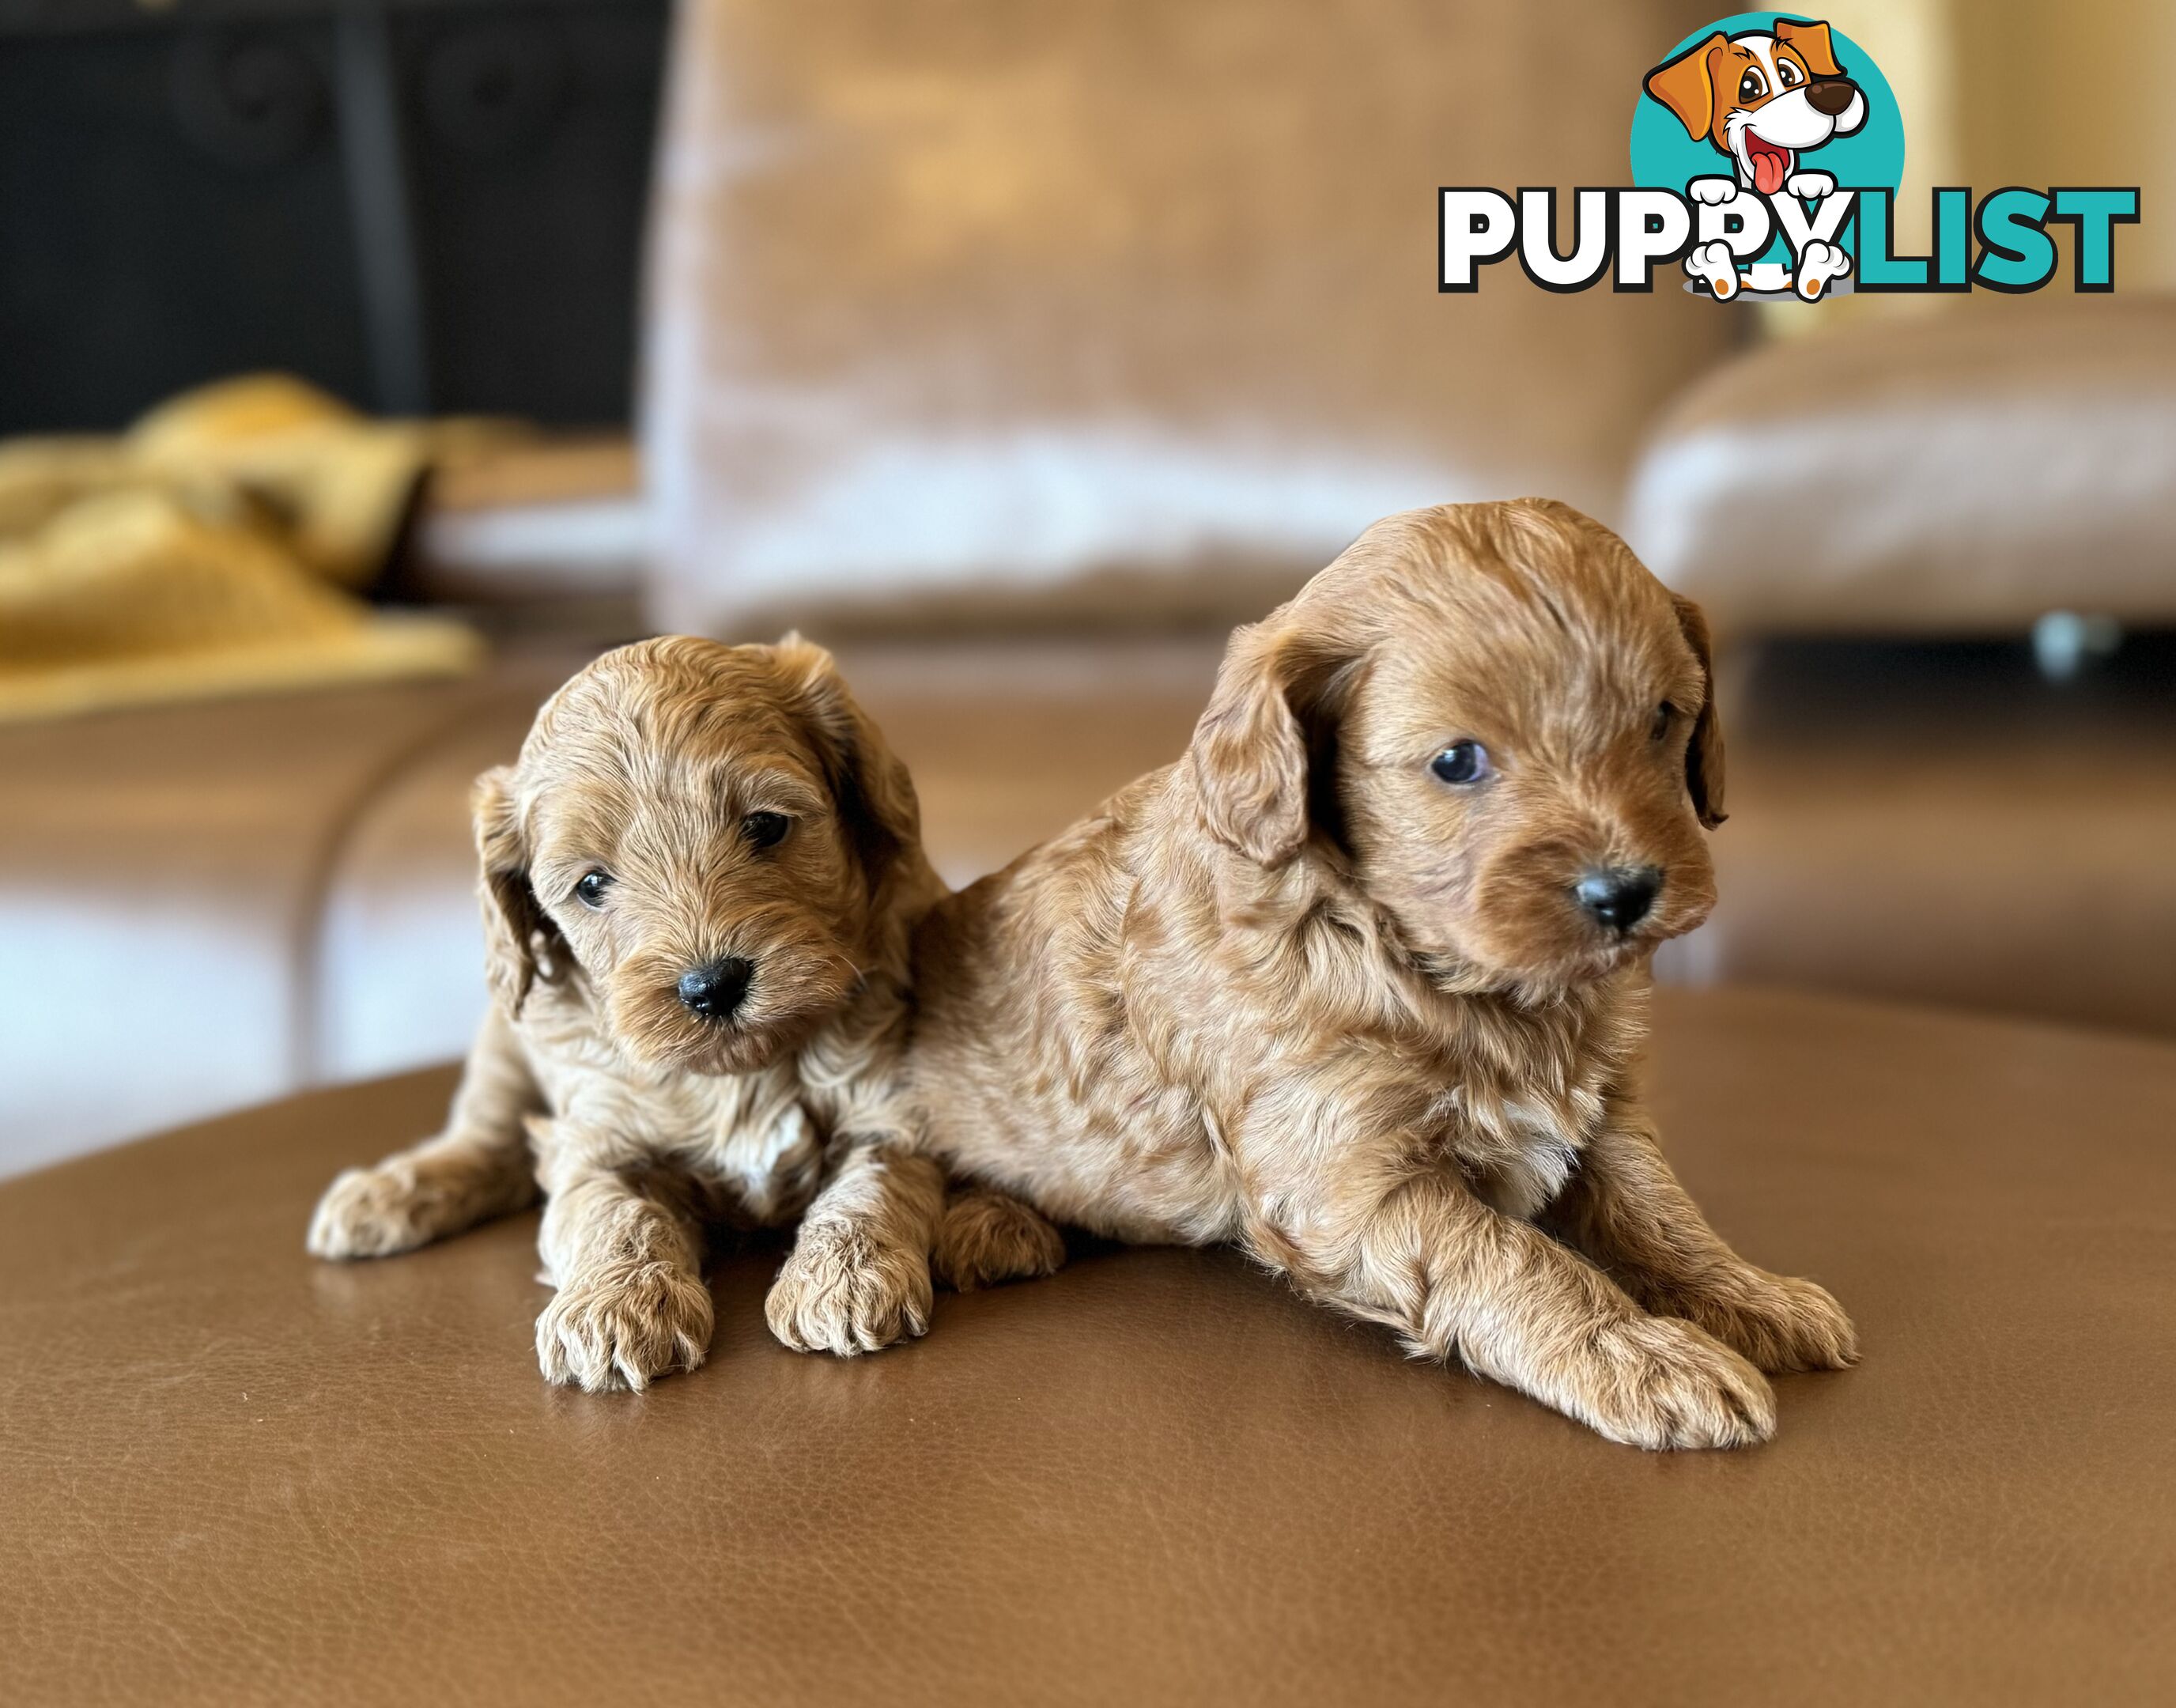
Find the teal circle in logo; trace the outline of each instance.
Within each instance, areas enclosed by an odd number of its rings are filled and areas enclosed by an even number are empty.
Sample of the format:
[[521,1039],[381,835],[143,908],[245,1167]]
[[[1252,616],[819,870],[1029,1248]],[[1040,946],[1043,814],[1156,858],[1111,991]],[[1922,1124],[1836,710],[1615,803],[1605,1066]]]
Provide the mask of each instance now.
[[[1869,53],[1831,24],[1830,33],[1834,57],[1842,73],[1860,89],[1866,103],[1866,120],[1857,131],[1803,152],[1798,169],[1828,173],[1841,189],[1898,188],[1906,155],[1903,122],[1892,90]],[[1629,153],[1633,181],[1637,186],[1683,192],[1694,178],[1736,176],[1736,160],[1704,138],[1692,138],[1678,116],[1646,90],[1643,73],[1630,130]],[[1655,66],[1665,65],[1716,32],[1729,38],[1750,32],[1772,34],[1779,17],[1798,24],[1810,21],[1795,14],[1757,12],[1732,14],[1692,32],[1656,59]],[[1764,258],[1780,258],[1787,253],[1779,236]],[[1857,222],[1854,219],[1843,246],[1855,253]]]

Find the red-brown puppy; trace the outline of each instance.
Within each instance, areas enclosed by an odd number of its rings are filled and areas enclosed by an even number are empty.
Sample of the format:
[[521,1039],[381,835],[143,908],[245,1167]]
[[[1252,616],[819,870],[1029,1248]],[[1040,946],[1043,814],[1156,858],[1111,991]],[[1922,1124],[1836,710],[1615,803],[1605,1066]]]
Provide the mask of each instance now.
[[[923,857],[912,785],[822,650],[797,640],[741,648],[674,636],[610,652],[578,674],[541,710],[516,764],[481,776],[474,798],[493,1001],[443,1134],[332,1183],[311,1225],[309,1249],[330,1259],[401,1252],[547,1197],[540,1245],[556,1295],[537,1323],[537,1357],[547,1379],[589,1389],[630,1388],[702,1361],[712,1331],[712,1300],[700,1273],[704,1223],[802,1224],[766,1307],[773,1332],[798,1350],[870,1351],[926,1328],[944,1188],[937,1167],[904,1143],[897,1077],[910,930],[944,889]],[[960,1238],[982,1235],[953,1278],[968,1282],[1053,1267],[1063,1256],[1053,1230],[1020,1207],[979,1193],[955,1205]]]
[[1419,510],[1381,522],[1267,622],[1237,633],[1188,755],[1128,788],[1068,833],[937,907],[917,934],[910,1078],[933,1145],[959,1170],[1015,1192],[1050,1216],[1136,1242],[1235,1243],[1323,1301],[1393,1327],[1413,1352],[1462,1361],[1623,1441],[1651,1448],[1738,1445],[1767,1438],[1776,1418],[1767,1371],[1841,1367],[1855,1357],[1852,1327],[1827,1292],[1746,1263],[1708,1227],[1665,1162],[1635,1085],[1654,946],[1705,918],[1714,894],[1703,829],[1721,820],[1722,750],[1699,612],[1658,585],[1613,534],[1559,503],[1528,501]]

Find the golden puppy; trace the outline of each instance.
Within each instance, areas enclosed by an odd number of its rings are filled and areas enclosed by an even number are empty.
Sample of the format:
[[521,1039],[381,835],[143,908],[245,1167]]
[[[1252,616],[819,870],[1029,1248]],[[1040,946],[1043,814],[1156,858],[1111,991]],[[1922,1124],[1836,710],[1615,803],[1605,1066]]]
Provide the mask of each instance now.
[[1653,947],[1706,917],[1714,893],[1702,828],[1721,821],[1722,753],[1700,613],[1664,590],[1611,533],[1559,503],[1529,501],[1420,510],[1381,522],[1267,622],[1238,632],[1187,756],[1130,786],[1068,833],[938,906],[918,933],[910,1080],[939,1154],[1058,1218],[1136,1242],[1235,1243],[1318,1298],[1393,1328],[1415,1354],[1461,1360],[1621,1441],[1652,1448],[1733,1445],[1765,1439],[1776,1416],[1764,1370],[1841,1367],[1855,1357],[1852,1327],[1824,1290],[1749,1265],[1710,1228],[1666,1164],[1635,1086]]
[[[605,655],[565,684],[539,714],[516,765],[481,777],[474,801],[493,1000],[442,1135],[335,1182],[317,1209],[307,1245],[327,1259],[401,1252],[547,1197],[539,1244],[557,1294],[537,1323],[538,1361],[552,1382],[634,1389],[705,1357],[713,1308],[699,1267],[704,1223],[803,1224],[766,1305],[772,1330],[791,1346],[851,1354],[924,1331],[944,1183],[935,1164],[902,1148],[895,1084],[910,928],[944,889],[923,857],[912,783],[847,693],[827,653],[791,637],[778,646],[727,647],[688,637],[652,640]],[[1039,1217],[963,1199],[962,1230],[992,1225],[967,1281],[1053,1265],[1063,1249]]]

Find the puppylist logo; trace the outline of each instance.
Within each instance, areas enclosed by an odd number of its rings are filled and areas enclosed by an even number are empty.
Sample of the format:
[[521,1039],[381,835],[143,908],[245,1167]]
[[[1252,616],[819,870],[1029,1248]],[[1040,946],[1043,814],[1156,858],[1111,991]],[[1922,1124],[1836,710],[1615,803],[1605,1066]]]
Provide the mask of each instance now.
[[1439,193],[1439,291],[1476,291],[1482,269],[1514,255],[1530,280],[1553,292],[1583,291],[1608,278],[1617,292],[1651,292],[1657,269],[1681,263],[1685,290],[1725,302],[1740,297],[1815,301],[1847,292],[2037,291],[2059,270],[2051,225],[2071,226],[2072,289],[2096,293],[2114,289],[2114,227],[2139,220],[2137,187],[1999,188],[1976,201],[1969,188],[1934,189],[1931,254],[1896,253],[1894,209],[1904,160],[1904,128],[1894,93],[1869,55],[1827,22],[1764,12],[1729,16],[1684,39],[1644,75],[1629,137],[1633,188],[1581,188],[1570,192],[1569,250],[1557,248],[1561,191],[1444,187]]

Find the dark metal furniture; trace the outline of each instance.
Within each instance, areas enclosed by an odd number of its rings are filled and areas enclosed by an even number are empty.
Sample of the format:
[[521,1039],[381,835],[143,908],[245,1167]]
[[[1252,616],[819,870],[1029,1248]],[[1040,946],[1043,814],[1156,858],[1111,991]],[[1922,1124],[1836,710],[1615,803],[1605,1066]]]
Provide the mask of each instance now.
[[285,367],[373,411],[507,412],[567,425],[623,422],[630,409],[639,245],[654,142],[668,7],[656,0],[0,0],[0,432],[112,428],[173,391],[233,372]]

